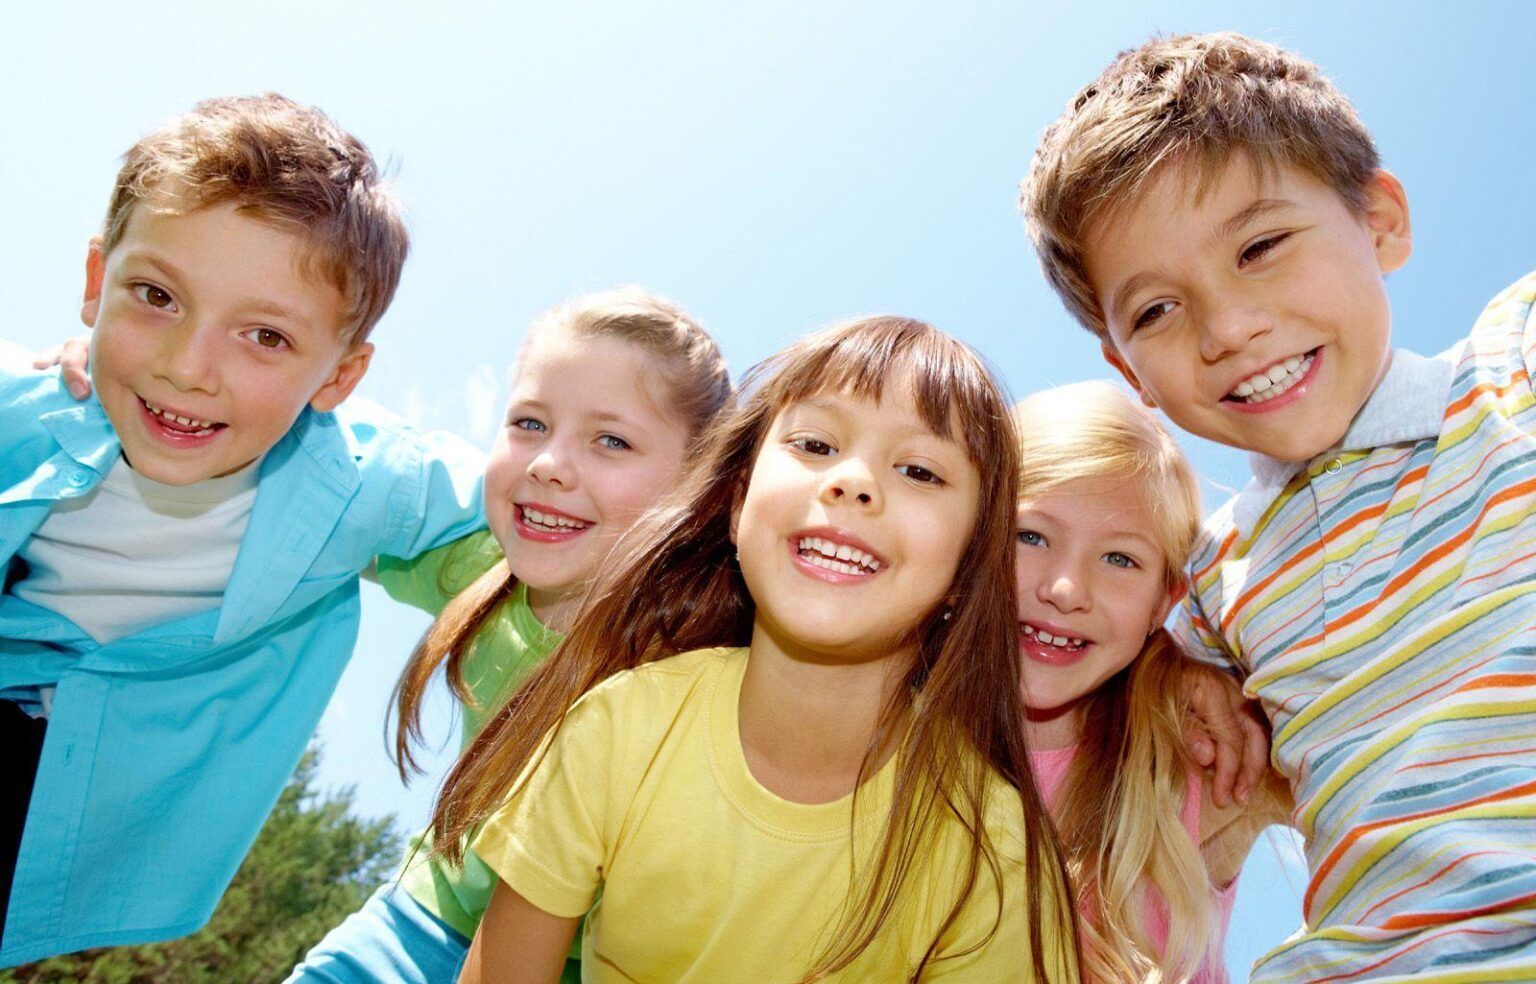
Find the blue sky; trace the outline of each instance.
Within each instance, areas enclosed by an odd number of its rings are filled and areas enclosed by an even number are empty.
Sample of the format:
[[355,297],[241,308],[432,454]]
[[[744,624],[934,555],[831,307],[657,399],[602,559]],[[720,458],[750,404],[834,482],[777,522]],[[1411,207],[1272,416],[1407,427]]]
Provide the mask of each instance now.
[[[508,363],[531,316],[567,295],[622,283],[639,283],[677,298],[715,332],[738,370],[813,327],[849,315],[886,310],[926,318],[970,340],[997,363],[1015,392],[1108,374],[1091,339],[1070,321],[1038,273],[1013,202],[1038,133],[1113,54],[1153,33],[1237,29],[1299,50],[1320,63],[1353,100],[1410,195],[1416,255],[1391,283],[1397,344],[1437,352],[1467,329],[1485,298],[1536,264],[1536,137],[1529,119],[1536,91],[1527,42],[1536,32],[1536,7],[1523,3],[968,3],[809,3],[317,4],[281,0],[260,6],[187,3],[28,5],[9,12],[0,47],[6,130],[0,173],[7,214],[0,259],[16,287],[0,336],[34,348],[76,331],[85,242],[101,221],[118,155],[141,133],[202,97],[273,89],[323,107],[391,163],[409,212],[415,247],[397,301],[375,336],[380,351],[361,391],[405,414],[488,445]],[[395,672],[425,621],[368,589],[360,649],[322,726],[327,783],[356,785],[361,809],[419,823],[431,798],[432,777],[403,791],[383,755],[382,712]],[[1262,842],[1244,876],[1228,959],[1235,972],[1297,925],[1300,879]],[[1247,477],[1242,456],[1188,439],[1211,508]]]

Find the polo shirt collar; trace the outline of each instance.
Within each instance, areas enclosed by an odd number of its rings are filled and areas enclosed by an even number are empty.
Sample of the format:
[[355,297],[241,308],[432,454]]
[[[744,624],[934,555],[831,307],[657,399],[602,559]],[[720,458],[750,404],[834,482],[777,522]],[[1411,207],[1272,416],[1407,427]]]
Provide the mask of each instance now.
[[[1460,344],[1431,359],[1403,349],[1394,350],[1387,371],[1349,427],[1340,443],[1310,461],[1346,452],[1420,441],[1438,436],[1461,348]],[[1296,474],[1312,462],[1284,462],[1259,453],[1251,453],[1249,462],[1254,476],[1233,502],[1233,520],[1239,535],[1246,539],[1254,532],[1264,513]]]

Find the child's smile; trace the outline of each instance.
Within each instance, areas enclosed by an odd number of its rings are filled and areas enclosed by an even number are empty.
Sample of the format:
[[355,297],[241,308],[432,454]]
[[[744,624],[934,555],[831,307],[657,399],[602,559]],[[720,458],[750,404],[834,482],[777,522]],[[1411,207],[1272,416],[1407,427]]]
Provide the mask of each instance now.
[[1405,262],[1409,249],[1407,212],[1400,185],[1383,171],[1367,190],[1363,214],[1308,172],[1288,166],[1258,175],[1245,155],[1237,154],[1202,188],[1187,167],[1169,164],[1129,206],[1100,217],[1092,229],[1087,267],[1103,308],[1109,336],[1103,352],[1145,399],[1190,433],[1286,461],[1304,461],[1336,444],[1378,383],[1389,361],[1390,315],[1382,276]]
[[1153,517],[1141,485],[1134,482],[1088,478],[1069,481],[1020,504],[1017,515],[1018,626],[1024,701],[1038,747],[1062,747],[1076,742],[1080,701],[1137,658],[1149,633],[1161,624],[1171,605],[1164,552],[1152,541]]
[[743,575],[757,607],[757,619],[779,643],[853,659],[887,655],[904,643],[912,625],[937,606],[951,583],[975,518],[980,478],[959,443],[935,435],[918,416],[911,396],[892,387],[880,403],[833,392],[789,406],[777,416],[764,441],[733,523]]

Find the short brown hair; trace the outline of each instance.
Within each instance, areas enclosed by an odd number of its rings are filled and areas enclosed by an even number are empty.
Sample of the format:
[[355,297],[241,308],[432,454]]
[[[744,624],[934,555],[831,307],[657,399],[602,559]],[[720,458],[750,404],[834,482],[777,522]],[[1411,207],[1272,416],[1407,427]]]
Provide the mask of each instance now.
[[1073,315],[1098,337],[1108,337],[1101,306],[1086,276],[1085,240],[1088,227],[1108,209],[1125,204],[1155,172],[1170,162],[1194,163],[1206,181],[1237,151],[1245,151],[1259,169],[1290,165],[1309,171],[1357,210],[1365,208],[1367,186],[1380,161],[1374,142],[1348,101],[1312,62],[1267,43],[1229,32],[1157,38],[1121,54],[1069,103],[1065,113],[1046,129],[1021,189],[1020,205],[1045,274]]
[[375,161],[367,147],[320,111],[271,92],[265,96],[207,99],[133,145],[123,158],[102,233],[103,253],[120,243],[135,205],[143,204],[172,215],[231,202],[256,218],[298,231],[310,244],[303,261],[308,273],[337,287],[349,306],[344,338],[361,342],[386,311],[396,289],[410,244],[397,200],[380,178]]

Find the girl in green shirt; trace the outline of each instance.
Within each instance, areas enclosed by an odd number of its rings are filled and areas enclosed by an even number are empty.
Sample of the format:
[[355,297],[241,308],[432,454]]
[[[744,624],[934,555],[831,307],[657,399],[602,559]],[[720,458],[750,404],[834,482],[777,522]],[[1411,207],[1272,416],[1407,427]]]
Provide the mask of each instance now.
[[[530,329],[513,371],[511,402],[487,464],[484,505],[491,534],[474,536],[402,565],[380,562],[380,582],[393,596],[439,613],[397,684],[398,729],[396,750],[403,778],[419,770],[411,749],[421,737],[420,712],[426,687],[440,666],[463,710],[462,743],[468,746],[484,721],[556,645],[615,541],[676,483],[703,427],[733,395],[729,375],[716,342],[679,308],[639,289],[628,288],[582,297],[543,314]],[[429,838],[415,838],[402,877],[380,888],[364,907],[327,936],[290,975],[289,982],[429,982],[454,980],[498,879],[471,851],[457,867],[432,856]],[[574,948],[564,977],[579,981],[578,949]]]

